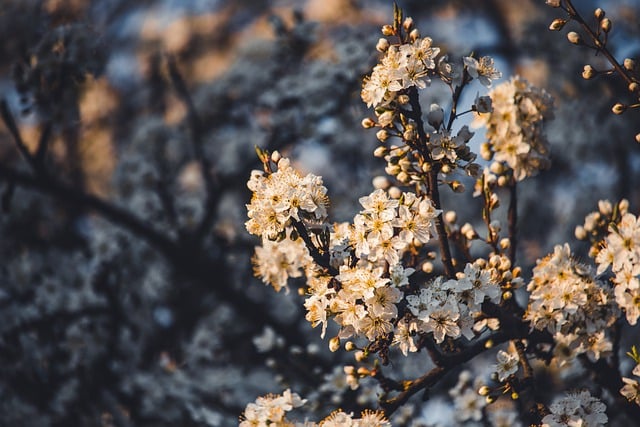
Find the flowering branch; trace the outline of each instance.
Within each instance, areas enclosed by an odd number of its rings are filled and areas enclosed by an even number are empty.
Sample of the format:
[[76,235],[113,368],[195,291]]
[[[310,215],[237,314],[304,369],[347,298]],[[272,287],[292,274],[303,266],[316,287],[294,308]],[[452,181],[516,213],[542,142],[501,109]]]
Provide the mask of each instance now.
[[[310,174],[303,177],[278,153],[258,152],[264,171],[254,171],[248,184],[253,193],[248,209],[247,231],[262,238],[262,246],[256,247],[255,273],[277,290],[287,286],[287,278],[305,276],[306,318],[314,327],[321,325],[323,338],[330,318],[340,326],[337,335],[328,340],[330,351],[339,351],[341,340],[348,339],[344,347],[362,367],[345,366],[347,381],[353,389],[365,377],[373,377],[385,392],[378,402],[383,411],[380,426],[417,392],[430,389],[453,369],[500,345],[511,342],[510,352],[499,349],[491,377],[497,386],[470,386],[469,374],[449,392],[456,403],[475,409],[461,418],[479,421],[490,414],[482,408],[509,392],[524,421],[545,425],[575,416],[577,422],[586,417],[595,425],[606,423],[605,405],[587,391],[568,395],[565,401],[546,407],[537,400],[535,374],[528,357],[563,366],[579,357],[600,364],[618,345],[619,333],[611,330],[624,308],[629,324],[636,324],[640,314],[633,306],[638,291],[631,273],[624,275],[622,265],[637,264],[636,251],[617,262],[620,252],[632,250],[619,242],[637,241],[638,219],[626,213],[619,217],[621,227],[614,226],[606,241],[593,241],[600,274],[611,264],[616,275],[614,291],[589,268],[576,260],[567,244],[555,246],[553,253],[539,260],[526,287],[530,299],[525,305],[516,299],[514,291],[524,285],[521,266],[516,265],[518,221],[518,182],[533,176],[550,165],[549,146],[543,125],[554,116],[551,96],[517,76],[494,87],[487,96],[478,96],[468,111],[457,114],[463,88],[475,79],[489,88],[500,75],[490,57],[465,57],[459,62],[449,62],[429,37],[421,37],[410,18],[404,18],[396,5],[393,24],[381,27],[383,36],[376,46],[382,58],[363,82],[361,97],[376,116],[361,121],[364,128],[378,128],[376,135],[381,144],[373,153],[387,162],[385,170],[393,179],[374,179],[375,191],[359,199],[362,208],[350,223],[328,225],[324,188],[321,178]],[[465,186],[454,176],[459,172],[476,178],[474,195],[483,197],[482,217],[488,230],[482,255],[471,246],[479,237],[469,222],[458,229],[455,210],[443,213],[438,186],[443,182],[459,193]],[[397,381],[383,374],[378,364],[388,365],[396,349],[404,355],[425,349],[435,367],[414,380]],[[479,154],[490,163],[482,172],[467,144],[473,135],[465,125],[452,136],[455,118],[473,111],[488,130]],[[418,92],[427,88],[434,77],[451,88],[452,105],[446,122],[444,110],[435,103],[423,115]],[[423,247],[437,238],[444,274],[434,272],[431,262],[439,255]],[[501,225],[499,188],[508,188],[507,229]],[[306,222],[322,228],[314,243]],[[459,246],[462,257],[453,259],[449,241]],[[364,366],[372,353],[378,353],[374,369]],[[631,396],[635,382],[628,380],[622,394]],[[423,274],[412,276],[420,266]],[[619,389],[620,381],[609,387]]]

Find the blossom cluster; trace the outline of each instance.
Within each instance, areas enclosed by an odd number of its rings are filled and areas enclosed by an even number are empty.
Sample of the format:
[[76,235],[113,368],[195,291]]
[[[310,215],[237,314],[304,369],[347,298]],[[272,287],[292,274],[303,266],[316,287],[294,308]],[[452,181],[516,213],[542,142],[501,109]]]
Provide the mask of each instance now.
[[439,212],[428,199],[405,192],[397,199],[392,199],[386,191],[378,189],[368,195],[359,199],[363,209],[355,217],[352,225],[336,225],[332,234],[331,249],[332,263],[339,271],[335,278],[340,288],[332,287],[330,278],[313,277],[309,282],[309,296],[304,304],[308,311],[307,318],[314,326],[323,323],[323,333],[326,328],[327,314],[333,316],[341,328],[339,338],[364,335],[371,341],[393,331],[393,321],[398,315],[396,304],[402,300],[403,292],[398,288],[408,284],[408,277],[416,270],[402,267],[401,259],[409,248],[429,242],[434,232],[434,221]]
[[624,213],[618,222],[609,225],[609,233],[604,239],[602,246],[595,259],[598,265],[597,274],[603,273],[610,267],[614,275],[613,280],[614,286],[615,301],[625,313],[627,321],[632,325],[636,324],[640,315],[640,219],[630,213]]
[[269,395],[257,398],[255,402],[247,404],[238,427],[267,427],[271,426],[290,427],[390,427],[391,425],[381,412],[366,410],[362,412],[360,418],[354,418],[353,414],[338,410],[334,412],[318,423],[309,421],[293,421],[286,418],[286,413],[302,406],[306,403],[307,399],[301,399],[299,395],[287,389],[280,395]]
[[480,114],[476,122],[487,127],[486,137],[488,142],[483,145],[480,154],[487,160],[494,160],[508,165],[513,171],[515,179],[519,181],[549,166],[549,145],[543,129],[543,122],[553,118],[552,97],[543,90],[536,88],[520,77],[513,77],[512,79],[497,86],[489,93],[492,101],[493,111],[487,114]]
[[277,163],[277,171],[268,173],[260,171],[253,171],[247,186],[253,193],[252,199],[247,208],[247,214],[249,219],[246,223],[247,230],[252,234],[260,236],[264,239],[274,240],[282,236],[292,220],[321,222],[326,218],[328,202],[326,195],[327,189],[323,185],[322,178],[312,174],[302,177],[296,170],[291,167],[289,159],[273,156]]
[[435,209],[430,199],[418,197],[413,192],[404,192],[399,199],[392,199],[387,192],[381,189],[377,189],[369,195],[361,198],[360,203],[364,209],[354,217],[354,225],[351,230],[350,242],[354,247],[355,256],[370,263],[377,263],[384,260],[390,265],[396,265],[403,254],[414,241],[424,244],[429,242],[435,233],[434,221],[441,210]]
[[[467,264],[463,273],[460,273],[456,279],[445,280],[442,276],[436,278],[424,288],[420,289],[419,294],[407,296],[408,309],[417,321],[415,328],[419,331],[426,333],[432,332],[437,343],[443,342],[446,336],[457,338],[462,335],[469,339],[475,337],[474,327],[476,318],[482,313],[481,304],[486,300],[499,304],[501,296],[500,287],[492,281],[490,273],[471,264]],[[484,326],[484,322],[480,322],[481,327]]]
[[396,97],[401,90],[414,86],[424,89],[430,82],[429,75],[436,68],[435,57],[440,53],[440,48],[432,46],[432,38],[426,37],[424,38],[417,38],[408,43],[389,45],[386,40],[379,42],[379,46],[385,46],[386,52],[380,63],[373,68],[372,74],[364,79],[361,97],[368,107],[376,107],[390,104]]
[[261,246],[256,246],[254,255],[252,259],[254,267],[254,274],[262,279],[263,282],[270,285],[278,292],[283,288],[288,289],[287,284],[289,278],[295,278],[302,277],[303,273],[313,269],[313,260],[309,254],[308,250],[300,237],[295,240],[289,239],[285,239],[279,242],[275,242],[268,239],[263,239]]
[[549,406],[550,414],[546,415],[542,420],[542,427],[588,426],[597,427],[606,425],[608,421],[608,417],[606,413],[606,405],[597,398],[592,396],[587,390],[568,393],[567,396],[558,400]]
[[[384,157],[387,162],[386,172],[405,185],[428,186],[428,171],[436,170],[447,176],[459,169],[470,175],[475,176],[480,167],[474,163],[476,156],[467,145],[473,135],[465,125],[456,132],[451,129],[456,116],[454,110],[446,123],[444,111],[438,104],[432,104],[426,118],[428,126],[424,125],[416,90],[424,89],[430,84],[432,78],[437,78],[456,92],[474,79],[488,87],[493,80],[501,77],[501,73],[495,69],[493,59],[487,56],[477,59],[472,56],[464,57],[459,62],[451,61],[445,56],[438,57],[441,49],[433,46],[433,40],[429,37],[420,38],[411,18],[407,18],[401,25],[383,27],[382,34],[393,39],[380,38],[377,48],[383,55],[380,61],[374,68],[370,76],[365,77],[361,93],[362,100],[370,107],[374,107],[375,121],[368,118],[363,121],[363,126],[368,128],[376,126],[380,128],[376,135],[383,144],[391,137],[401,138],[402,143],[379,147],[375,152],[375,156]],[[491,100],[487,97],[479,97],[471,110],[481,113],[491,111]],[[464,189],[460,181],[446,181],[456,192]]]
[[239,427],[244,427],[278,425],[287,425],[286,413],[305,404],[306,400],[302,399],[297,393],[293,393],[288,389],[281,395],[275,395],[271,394],[263,397],[258,397],[254,403],[249,403],[245,409]]
[[612,303],[611,292],[594,278],[594,272],[587,266],[579,263],[573,258],[568,244],[555,246],[553,253],[538,261],[527,289],[530,293],[530,300],[524,318],[531,322],[532,328],[541,330],[546,329],[553,335],[556,342],[554,354],[562,364],[571,360],[577,355],[585,353],[594,361],[612,351],[612,344],[606,332],[618,317],[617,307]]
[[[304,277],[306,319],[314,327],[321,326],[323,339],[331,318],[340,328],[328,344],[331,351],[338,351],[342,339],[358,363],[367,363],[367,355],[377,353],[386,367],[393,347],[404,355],[425,349],[436,368],[416,381],[390,379],[377,363],[375,368],[347,366],[337,376],[354,391],[366,377],[380,386],[380,400],[392,408],[449,368],[450,361],[477,356],[494,345],[510,343],[510,351],[498,350],[490,372],[496,388],[472,383],[467,375],[449,392],[458,411],[457,421],[493,420],[489,413],[516,425],[515,411],[490,411],[487,406],[508,392],[514,402],[520,400],[535,375],[528,357],[533,356],[567,366],[580,354],[586,365],[617,353],[615,324],[624,310],[629,324],[635,325],[640,314],[640,220],[620,204],[617,211],[605,203],[581,230],[591,238],[598,271],[575,260],[568,244],[554,246],[554,252],[538,260],[526,289],[530,296],[525,308],[513,291],[524,283],[521,266],[516,265],[517,183],[549,165],[549,145],[542,125],[553,117],[552,96],[517,76],[495,87],[486,97],[478,96],[468,111],[458,112],[461,90],[475,79],[488,88],[500,76],[491,57],[465,57],[458,62],[448,60],[428,36],[421,39],[410,18],[404,19],[396,6],[393,25],[384,26],[377,48],[383,57],[363,83],[360,95],[376,116],[362,121],[364,128],[378,128],[376,136],[382,144],[373,153],[387,162],[385,170],[392,179],[376,178],[373,192],[359,199],[362,208],[351,223],[328,224],[326,191],[320,177],[295,173],[286,158],[262,156],[265,172],[254,172],[248,186],[254,193],[249,206],[248,230],[264,239],[254,258],[255,273],[277,290],[287,287],[288,278]],[[576,425],[602,425],[607,422],[606,406],[586,391],[572,393],[551,405],[548,412],[538,401],[535,422],[547,426]],[[443,212],[438,186],[446,184],[459,193],[465,186],[451,175],[462,172],[476,179],[474,196],[482,195],[482,219],[487,227],[485,238],[469,222],[458,228],[456,211]],[[469,144],[473,135],[467,126],[453,127],[459,115],[475,112],[488,132],[479,154],[492,163],[481,172]],[[435,103],[423,114],[418,90],[427,88],[436,77],[452,91],[449,113]],[[380,412],[364,412],[360,420],[338,409],[318,425],[388,425]],[[508,227],[502,227],[498,187],[509,187]],[[630,400],[638,402],[638,380],[626,378],[621,393]],[[285,410],[277,413],[281,425],[299,425],[284,419]],[[431,264],[436,258],[433,241],[437,241],[441,265]],[[246,421],[260,411],[252,406],[245,415]],[[506,405],[523,408],[524,400]],[[602,277],[610,268],[613,278]]]

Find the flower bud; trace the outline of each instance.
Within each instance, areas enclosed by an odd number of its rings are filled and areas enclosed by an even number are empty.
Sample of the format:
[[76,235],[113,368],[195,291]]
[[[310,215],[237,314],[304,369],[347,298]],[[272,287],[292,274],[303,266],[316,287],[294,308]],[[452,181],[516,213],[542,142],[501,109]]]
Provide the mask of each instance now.
[[490,171],[495,174],[498,175],[502,174],[503,173],[505,169],[503,164],[500,162],[495,161],[497,162],[492,162],[492,164],[490,166]]
[[403,183],[408,183],[410,179],[409,175],[405,172],[404,171],[400,171],[396,176],[397,180]]
[[412,18],[410,17],[406,17],[402,25],[405,31],[410,31],[412,28],[414,23]]
[[444,218],[447,223],[452,224],[456,222],[457,218],[457,213],[454,211],[450,210],[445,213]]
[[627,199],[623,199],[619,202],[618,207],[618,209],[621,214],[624,214],[628,212],[629,206],[629,202]]
[[271,160],[275,163],[277,164],[278,162],[282,157],[278,150],[276,150],[271,153]]
[[408,104],[410,100],[409,96],[405,94],[401,94],[396,98],[399,104],[404,105]]
[[386,141],[388,139],[389,135],[386,129],[380,129],[376,134],[377,139],[382,142]]
[[576,45],[581,43],[582,41],[581,37],[577,32],[573,31],[572,31],[567,34],[567,38],[569,42]]
[[442,123],[444,119],[444,110],[437,104],[434,103],[430,105],[430,110],[427,116],[428,123],[435,128],[438,129]]
[[576,238],[579,240],[585,240],[587,237],[587,233],[584,227],[582,226],[577,226],[574,233]]
[[638,143],[640,143],[640,133],[636,134],[635,138]]
[[397,174],[401,172],[401,168],[397,165],[392,164],[385,167],[385,172],[390,175],[392,176],[396,176]]
[[491,145],[487,142],[481,144],[480,149],[480,154],[483,159],[488,161],[492,159],[493,155],[492,151],[491,150]]
[[395,34],[394,30],[392,26],[387,24],[388,25],[384,25],[381,29],[382,34],[386,36],[391,36]]
[[375,157],[380,158],[384,157],[387,153],[387,148],[384,146],[379,146],[374,150],[373,154]]
[[637,82],[633,82],[629,84],[628,89],[631,92],[636,92],[640,90],[640,86]]
[[412,141],[414,140],[417,133],[415,127],[412,123],[410,123],[405,126],[405,129],[403,133],[403,139],[406,141]]
[[337,351],[340,347],[340,340],[338,336],[331,338],[329,342],[329,348],[331,352],[333,352]]
[[485,385],[485,386],[480,387],[479,391],[478,389],[478,394],[481,396],[488,396],[490,392],[491,391],[489,387]]
[[623,64],[625,69],[630,70],[628,71],[633,71],[636,65],[634,60],[630,58],[625,58]]
[[417,29],[413,29],[409,34],[410,39],[413,43],[414,42],[419,38],[420,38],[420,34],[418,30]]
[[421,268],[424,273],[428,273],[427,274],[432,272],[434,268],[433,264],[430,262],[427,262],[423,263]]
[[363,119],[361,123],[362,127],[365,128],[370,128],[374,126],[375,126],[375,121],[370,118],[366,117],[368,118]]
[[605,16],[605,12],[603,9],[599,8],[597,8],[596,10],[595,8],[594,14],[595,18],[599,21],[603,19]]
[[351,341],[347,341],[345,344],[345,350],[350,352],[351,351],[355,350],[357,348],[355,344]]
[[372,180],[372,184],[375,189],[386,189],[390,186],[390,182],[388,178],[384,176],[379,175],[381,176],[377,176]]
[[549,27],[549,30],[554,31],[558,31],[562,29],[567,22],[567,20],[559,18],[553,20]]
[[612,112],[617,115],[624,113],[627,107],[627,106],[621,103],[616,103],[612,108]]
[[502,249],[504,250],[509,248],[511,246],[511,242],[509,238],[504,238],[500,240],[499,244],[501,248]]
[[498,266],[500,262],[501,258],[499,255],[493,254],[489,259],[489,265],[492,267],[498,267]]
[[461,227],[460,231],[462,235],[464,235],[467,240],[472,240],[477,237],[477,233],[475,231],[473,227],[470,223],[466,223]]
[[398,199],[401,197],[402,193],[402,191],[397,186],[393,186],[389,188],[388,191],[389,196],[393,199]]
[[600,26],[600,27],[605,33],[609,33],[611,30],[612,24],[609,18],[605,18],[601,21]]
[[584,65],[582,76],[585,80],[589,80],[595,77],[597,72],[596,71],[591,65],[587,64],[588,65]]
[[361,376],[366,376],[370,375],[370,370],[365,367],[362,366],[357,369],[357,374]]
[[599,212],[603,215],[608,215],[612,214],[613,210],[613,206],[611,202],[608,200],[599,200],[598,203],[598,208]]
[[380,52],[386,52],[388,49],[390,45],[388,40],[385,38],[380,38],[377,43],[376,45],[376,49]]

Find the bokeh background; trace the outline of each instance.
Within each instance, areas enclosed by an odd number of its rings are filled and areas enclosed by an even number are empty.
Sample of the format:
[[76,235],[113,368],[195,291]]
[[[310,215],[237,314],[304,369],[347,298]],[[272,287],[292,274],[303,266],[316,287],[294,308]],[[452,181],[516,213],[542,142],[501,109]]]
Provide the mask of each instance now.
[[[245,185],[251,170],[260,167],[253,147],[282,151],[303,171],[322,175],[329,190],[332,220],[347,221],[357,212],[357,198],[372,191],[371,178],[384,172],[384,164],[371,155],[377,144],[374,134],[361,128],[360,120],[370,114],[359,98],[361,81],[378,59],[375,48],[380,26],[392,20],[392,2],[380,0],[183,0],[40,0],[0,0],[0,92],[4,118],[0,127],[0,426],[234,426],[246,404],[260,395],[289,387],[316,402],[309,410],[323,416],[339,406],[348,411],[375,406],[375,389],[352,391],[345,385],[341,367],[351,356],[332,352],[305,320],[300,297],[294,292],[277,294],[253,277],[250,258],[257,241],[244,231],[245,206],[251,196]],[[584,64],[605,68],[602,58],[568,43],[564,35],[546,29],[558,13],[539,0],[466,0],[398,2],[420,31],[450,55],[493,55],[505,79],[516,73],[550,92],[556,100],[556,119],[548,128],[553,167],[520,185],[520,262],[526,272],[556,244],[568,241],[585,261],[588,248],[574,239],[573,231],[602,198],[629,198],[634,213],[640,205],[640,152],[633,136],[640,131],[637,112],[614,117],[609,110],[616,101],[627,102],[625,85],[611,76],[585,82],[580,76]],[[619,59],[640,54],[640,1],[581,1],[577,5],[587,17],[596,6],[603,7],[614,24],[609,46]],[[447,425],[447,401],[443,397],[432,411],[418,398],[395,425]],[[478,205],[468,190],[463,196],[445,192],[444,207],[456,210],[463,221],[479,222]],[[434,83],[421,101],[447,103],[447,90]],[[468,89],[466,103],[485,90],[479,84]],[[408,375],[422,372],[419,364],[397,368]],[[16,144],[10,121],[14,120],[23,144]],[[479,128],[471,144],[481,144],[484,132]]]

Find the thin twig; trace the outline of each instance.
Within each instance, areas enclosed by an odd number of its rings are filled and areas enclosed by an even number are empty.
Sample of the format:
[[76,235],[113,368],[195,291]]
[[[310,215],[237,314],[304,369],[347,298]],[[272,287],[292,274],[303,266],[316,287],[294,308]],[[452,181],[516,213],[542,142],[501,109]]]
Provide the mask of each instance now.
[[573,4],[571,0],[565,0],[567,6],[566,11],[572,19],[579,23],[580,25],[587,33],[594,43],[598,51],[601,52],[627,84],[627,86],[634,82],[634,79],[630,76],[626,70],[616,59],[607,48],[605,43],[602,43],[592,29],[581,16]]
[[517,185],[514,177],[511,178],[510,193],[510,201],[508,209],[508,229],[510,245],[509,250],[509,258],[513,266],[516,262],[517,242],[517,223],[518,219],[517,200]]

